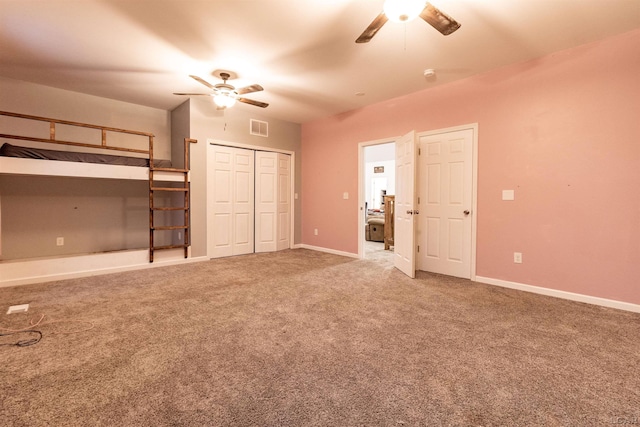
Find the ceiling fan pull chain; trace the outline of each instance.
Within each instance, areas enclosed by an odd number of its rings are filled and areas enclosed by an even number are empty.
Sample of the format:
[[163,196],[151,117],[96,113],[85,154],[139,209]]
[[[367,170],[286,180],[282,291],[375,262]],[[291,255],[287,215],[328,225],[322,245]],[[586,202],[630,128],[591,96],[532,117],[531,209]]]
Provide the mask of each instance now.
[[407,47],[407,24],[405,21],[404,26],[404,50],[406,53]]

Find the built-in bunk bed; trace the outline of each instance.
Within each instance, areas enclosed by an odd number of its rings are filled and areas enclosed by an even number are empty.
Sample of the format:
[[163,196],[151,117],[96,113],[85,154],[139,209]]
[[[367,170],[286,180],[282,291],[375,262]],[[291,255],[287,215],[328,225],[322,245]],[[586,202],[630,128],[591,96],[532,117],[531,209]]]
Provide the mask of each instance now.
[[[180,250],[184,258],[188,258],[190,242],[189,146],[196,140],[184,138],[184,158],[181,167],[172,167],[169,161],[154,159],[154,135],[150,133],[1,111],[0,116],[6,126],[0,126],[0,176],[59,177],[63,179],[84,179],[81,185],[89,185],[96,180],[148,181],[149,244],[145,262],[152,263],[156,251],[164,249]],[[129,248],[124,250],[109,250],[99,254],[92,253],[67,255],[59,257],[40,257],[36,259],[0,260],[0,285],[7,285],[36,282],[48,278],[72,277],[95,271],[129,269],[141,261],[142,250],[133,251]],[[169,237],[163,236],[155,236],[158,231],[168,232]],[[48,130],[48,137],[42,136],[43,126]],[[3,197],[0,193],[0,216]],[[2,226],[0,221],[0,243],[2,236]],[[18,121],[18,125],[12,125],[11,120]],[[176,240],[172,233],[180,237]],[[46,216],[46,207],[42,213]]]

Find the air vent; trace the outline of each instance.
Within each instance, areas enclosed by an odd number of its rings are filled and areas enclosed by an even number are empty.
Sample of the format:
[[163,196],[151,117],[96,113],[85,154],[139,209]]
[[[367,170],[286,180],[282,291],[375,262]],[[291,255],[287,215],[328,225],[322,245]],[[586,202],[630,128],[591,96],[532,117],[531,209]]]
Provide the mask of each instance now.
[[250,122],[250,134],[264,137],[268,137],[268,122],[251,119]]

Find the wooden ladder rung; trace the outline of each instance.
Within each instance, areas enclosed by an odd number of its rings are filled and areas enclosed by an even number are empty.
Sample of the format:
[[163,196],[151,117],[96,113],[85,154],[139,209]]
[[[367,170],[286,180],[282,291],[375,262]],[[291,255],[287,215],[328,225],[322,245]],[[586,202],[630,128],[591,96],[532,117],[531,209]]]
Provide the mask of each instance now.
[[185,191],[189,191],[189,189],[188,188],[176,187],[152,187],[151,186],[150,191],[172,191],[176,192]]
[[190,171],[187,169],[170,168],[162,167],[154,167],[149,169],[152,171],[172,172],[181,173],[186,173]]
[[173,245],[155,246],[151,248],[154,250],[173,249],[178,248],[185,248],[189,246],[188,244],[182,244],[178,245]]
[[189,208],[187,207],[153,207],[152,210],[163,211],[180,211],[189,210]]
[[153,230],[173,230],[186,229],[189,227],[185,225],[181,225],[179,226],[159,226],[149,227]]

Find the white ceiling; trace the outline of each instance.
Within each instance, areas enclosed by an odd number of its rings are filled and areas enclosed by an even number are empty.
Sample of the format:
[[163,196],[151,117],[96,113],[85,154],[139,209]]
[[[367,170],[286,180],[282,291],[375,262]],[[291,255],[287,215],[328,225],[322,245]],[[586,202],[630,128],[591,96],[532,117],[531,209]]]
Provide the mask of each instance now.
[[[302,123],[463,78],[508,64],[524,61],[563,49],[640,28],[640,0],[431,0],[432,4],[463,24],[458,31],[445,37],[420,19],[404,24],[388,22],[368,44],[356,44],[355,39],[382,10],[382,0],[0,0],[0,76],[7,77],[168,110],[184,102],[187,97],[175,96],[172,92],[207,92],[206,88],[187,76],[193,73],[214,84],[220,82],[210,74],[218,68],[236,72],[239,78],[229,82],[237,87],[258,83],[266,90],[245,96],[271,104],[259,113],[278,119]],[[423,71],[428,68],[436,69],[436,78],[424,78]],[[258,107],[238,103],[235,107],[252,111]]]

